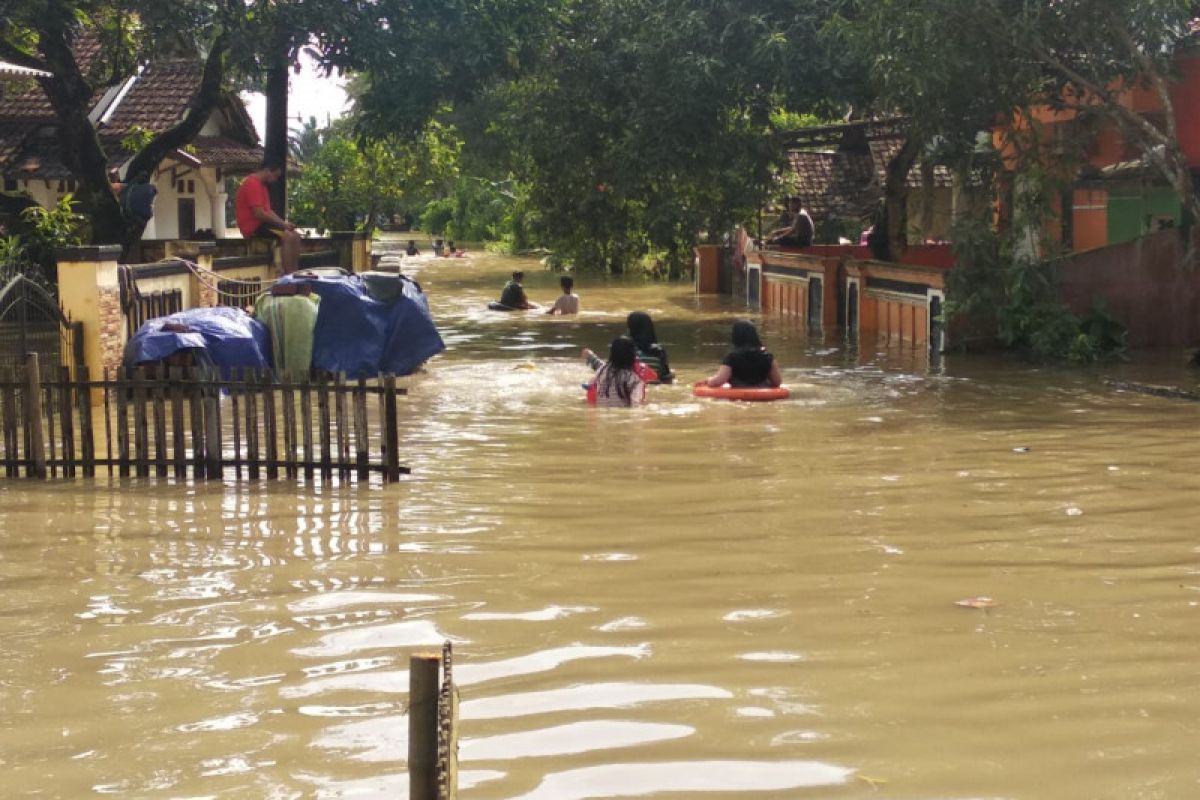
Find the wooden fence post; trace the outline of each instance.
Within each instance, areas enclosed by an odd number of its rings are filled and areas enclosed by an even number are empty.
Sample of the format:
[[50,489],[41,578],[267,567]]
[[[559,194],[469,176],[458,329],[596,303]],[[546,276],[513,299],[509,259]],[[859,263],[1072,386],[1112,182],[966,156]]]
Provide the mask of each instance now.
[[40,388],[40,373],[38,355],[35,351],[26,355],[25,394],[25,405],[24,403],[26,435],[30,450],[27,454],[27,476],[46,479],[47,471]]
[[408,768],[409,772],[409,800],[438,800],[438,788],[437,773],[439,729],[438,722],[439,676],[441,660],[438,653],[417,653],[410,657]]
[[383,381],[384,401],[384,417],[383,424],[385,443],[385,482],[390,483],[398,482],[400,478],[400,471],[398,447],[397,409],[396,394],[396,377],[391,374],[386,374]]

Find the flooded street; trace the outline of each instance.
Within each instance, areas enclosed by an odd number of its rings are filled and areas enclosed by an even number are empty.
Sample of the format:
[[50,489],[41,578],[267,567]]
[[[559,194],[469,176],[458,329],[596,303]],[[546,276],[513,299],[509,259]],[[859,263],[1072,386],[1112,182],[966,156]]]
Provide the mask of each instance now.
[[[1190,798],[1200,796],[1200,404],[1109,391],[1103,377],[1196,386],[1179,353],[1101,367],[1036,369],[1013,361],[949,356],[932,368],[919,353],[808,336],[800,321],[767,320],[759,328],[794,397],[767,405],[692,399],[689,384],[716,369],[739,311],[728,299],[695,299],[690,287],[577,278],[584,313],[577,319],[484,311],[516,264],[525,268],[531,300],[551,303],[558,279],[535,263],[482,255],[419,264],[417,269],[449,348],[407,383],[401,458],[414,472],[398,485],[311,487],[284,482],[179,485],[157,480],[0,481],[0,777],[6,797],[405,797],[407,656],[415,649],[453,639],[462,700],[461,796],[473,800],[645,797],[814,798]],[[650,404],[634,411],[586,408],[581,347],[603,351],[634,308],[651,312],[681,383],[650,389]]]

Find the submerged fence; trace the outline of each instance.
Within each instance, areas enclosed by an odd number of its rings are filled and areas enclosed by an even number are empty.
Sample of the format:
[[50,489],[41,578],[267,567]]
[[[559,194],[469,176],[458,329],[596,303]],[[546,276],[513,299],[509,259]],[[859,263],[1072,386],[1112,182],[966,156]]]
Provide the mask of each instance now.
[[371,473],[381,473],[385,482],[394,482],[410,471],[399,464],[396,396],[406,393],[390,375],[371,385],[364,378],[350,383],[342,376],[326,379],[283,379],[268,370],[238,370],[224,377],[193,368],[169,367],[152,374],[141,368],[93,380],[84,366],[73,373],[65,366],[49,377],[40,373],[36,355],[31,355],[23,368],[0,371],[1,456],[5,477],[94,477],[98,469],[107,469],[109,475],[209,479],[232,477],[307,479],[369,480]]

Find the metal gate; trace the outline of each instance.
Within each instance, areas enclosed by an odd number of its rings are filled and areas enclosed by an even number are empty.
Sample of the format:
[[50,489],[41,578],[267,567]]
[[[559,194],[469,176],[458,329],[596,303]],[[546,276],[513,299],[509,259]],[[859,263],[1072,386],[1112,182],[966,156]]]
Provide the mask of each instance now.
[[55,375],[61,366],[73,366],[83,363],[83,346],[82,323],[73,323],[62,310],[56,299],[46,288],[19,273],[7,280],[0,289],[0,368],[24,365],[26,354],[33,352],[38,353],[43,374]]

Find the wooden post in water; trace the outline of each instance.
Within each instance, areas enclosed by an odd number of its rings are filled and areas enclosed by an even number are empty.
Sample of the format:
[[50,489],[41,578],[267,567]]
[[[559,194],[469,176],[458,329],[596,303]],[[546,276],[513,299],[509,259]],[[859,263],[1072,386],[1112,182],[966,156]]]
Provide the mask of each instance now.
[[383,382],[384,398],[384,417],[383,423],[385,446],[385,482],[390,483],[398,482],[400,478],[400,470],[398,448],[397,406],[396,399],[396,379],[394,375],[386,374]]
[[27,354],[25,376],[25,423],[29,448],[27,455],[27,476],[45,479],[47,475],[44,434],[42,419],[42,408],[40,390],[40,373],[38,355],[35,351]]
[[70,368],[66,366],[61,366],[59,372],[59,401],[60,407],[59,414],[63,438],[62,448],[63,460],[63,477],[75,478],[76,474],[75,453],[74,408]]
[[17,384],[17,375],[15,369],[5,369],[2,374],[4,378],[10,381],[10,385],[4,386],[2,393],[3,432],[5,452],[5,471],[6,477],[18,477],[19,475],[17,423],[17,406],[16,402]]
[[441,659],[438,653],[418,653],[410,656],[409,719],[408,766],[409,772],[409,800],[438,800],[437,764],[438,760],[438,696]]
[[[75,369],[78,383],[76,397],[79,409],[82,469],[84,478],[95,478],[95,436],[93,426],[92,403],[92,391],[90,381],[90,371],[87,365],[82,363]],[[106,407],[106,416],[105,423],[107,428],[108,423]]]
[[357,477],[361,482],[369,479],[370,448],[368,435],[369,427],[367,415],[366,385],[365,378],[359,377],[353,397],[353,409],[356,455]]

